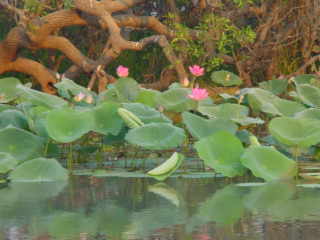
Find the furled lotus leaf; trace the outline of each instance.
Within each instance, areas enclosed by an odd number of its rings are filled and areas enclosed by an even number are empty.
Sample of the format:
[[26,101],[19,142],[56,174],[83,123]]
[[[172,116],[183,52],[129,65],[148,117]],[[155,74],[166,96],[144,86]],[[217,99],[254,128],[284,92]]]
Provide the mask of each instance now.
[[256,177],[260,177],[267,181],[277,180],[282,179],[292,178],[296,176],[297,170],[297,165],[295,161],[287,157],[272,147],[262,146],[252,146],[245,150],[245,151],[241,158],[241,162],[245,167],[249,168]]
[[60,165],[58,161],[54,159],[41,158],[37,158],[25,162],[21,164],[14,170],[9,174],[9,179],[14,182],[43,182],[60,181],[64,181],[68,179],[68,171]]
[[200,116],[193,114],[189,112],[184,112],[182,115],[183,119],[183,123],[186,124],[187,128],[193,137],[199,139],[212,135],[212,134],[217,132],[223,130],[227,131],[231,133],[235,133],[238,127],[232,121],[223,119],[212,119],[208,120]]
[[132,129],[129,131],[125,138],[129,143],[137,145],[147,149],[160,150],[165,149],[169,149],[177,147],[181,145],[185,139],[185,134],[183,129],[174,126],[168,123],[151,123],[149,124],[145,124],[144,126]]
[[11,156],[20,162],[34,158],[42,155],[44,146],[43,143],[43,139],[25,130],[13,127],[8,127],[0,130],[0,152],[4,152],[13,155]]
[[94,128],[94,120],[92,112],[89,110],[77,110],[70,108],[59,109],[53,110],[47,115],[46,120],[46,128],[50,137],[58,142],[65,143],[72,142],[78,139],[88,132]]
[[208,166],[212,168],[217,172],[229,177],[240,176],[244,174],[245,170],[240,161],[240,158],[244,150],[241,141],[231,133],[225,131],[221,131],[207,137],[200,140],[201,141],[196,142],[195,147],[197,151],[199,156],[204,162]]
[[234,73],[222,70],[220,71],[216,71],[211,74],[211,80],[216,83],[226,87],[231,86],[238,86],[242,84],[242,79],[240,78],[235,74]]
[[276,138],[280,142],[287,145],[292,146],[297,146],[306,148],[316,144],[320,142],[320,120],[307,118],[295,118],[283,117],[279,117],[271,120],[269,124],[269,130],[272,136]]

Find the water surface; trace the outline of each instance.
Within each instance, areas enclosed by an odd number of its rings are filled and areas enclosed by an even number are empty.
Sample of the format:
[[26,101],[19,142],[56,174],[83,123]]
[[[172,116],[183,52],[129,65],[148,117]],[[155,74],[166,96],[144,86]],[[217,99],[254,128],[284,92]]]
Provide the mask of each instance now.
[[67,183],[62,182],[54,183],[12,183],[7,187],[0,189],[0,240],[18,240],[23,239],[42,240],[46,239],[69,240],[135,239],[152,240],[160,239],[185,240],[191,239],[202,240],[252,240],[256,239],[277,240],[316,240],[320,239],[320,189],[317,184],[312,185],[300,186],[292,182],[280,182],[256,185],[231,183],[223,179],[215,178],[172,178],[163,183],[159,183],[149,178],[127,178],[111,177],[107,178],[85,177],[77,177],[72,179]]

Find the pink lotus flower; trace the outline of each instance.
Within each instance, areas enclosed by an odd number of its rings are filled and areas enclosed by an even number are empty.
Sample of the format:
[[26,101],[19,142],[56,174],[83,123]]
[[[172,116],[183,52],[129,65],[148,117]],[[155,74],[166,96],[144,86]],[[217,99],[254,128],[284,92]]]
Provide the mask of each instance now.
[[188,97],[194,100],[199,101],[204,99],[208,97],[208,93],[206,89],[200,88],[193,88],[192,91],[192,93],[188,95]]
[[189,66],[189,69],[192,74],[197,77],[204,75],[204,68],[203,68],[198,65],[192,65],[194,66]]
[[79,102],[84,99],[86,95],[83,93],[81,92],[75,96],[74,99],[76,102]]
[[121,65],[117,67],[116,72],[117,70],[117,75],[120,77],[127,77],[129,73],[129,69]]

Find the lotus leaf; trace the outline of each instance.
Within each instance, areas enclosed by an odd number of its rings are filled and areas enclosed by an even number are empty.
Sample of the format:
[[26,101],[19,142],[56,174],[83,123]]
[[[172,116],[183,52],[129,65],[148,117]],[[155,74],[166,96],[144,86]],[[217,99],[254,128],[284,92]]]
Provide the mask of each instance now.
[[274,115],[287,116],[292,116],[296,113],[305,110],[305,108],[302,104],[292,101],[284,99],[282,99],[273,94],[272,93],[262,89],[256,88],[251,88],[253,89],[249,89],[247,93],[250,106],[252,107],[254,111],[260,111]]
[[106,102],[104,103],[99,105],[93,109],[92,113],[94,118],[94,123],[95,121],[94,127],[92,130],[99,133],[107,135],[107,134],[118,135],[121,130],[123,127],[123,121],[121,117],[119,115],[117,111],[120,106],[120,104],[111,102]]
[[18,163],[18,161],[13,157],[9,154],[8,153],[0,152],[0,174],[4,174],[15,168]]
[[276,95],[278,95],[282,93],[287,90],[288,84],[288,80],[286,79],[272,79],[274,80],[269,80],[259,83],[259,87],[271,92]]
[[0,152],[5,152],[11,154],[14,158],[20,162],[41,156],[44,147],[42,138],[39,137],[27,131],[13,127],[8,127],[0,130]]
[[312,107],[320,107],[320,89],[317,87],[313,86],[309,84],[297,84],[296,89],[297,89],[297,93],[300,100],[307,105],[311,106]]
[[46,128],[50,137],[56,141],[63,143],[66,143],[75,141],[94,128],[94,120],[93,116],[92,111],[89,110],[81,111],[70,108],[66,108],[60,109],[53,110],[47,115],[46,122]]
[[114,87],[116,90],[117,95],[122,102],[128,102],[135,101],[140,91],[140,88],[137,82],[131,78],[121,78],[117,80],[117,81],[114,85]]
[[188,99],[188,94],[190,94],[190,89],[182,88],[173,88],[161,93],[161,94],[157,96],[156,100],[160,106],[164,107],[165,109],[169,111],[180,112],[186,111],[197,108],[197,102],[189,98]]
[[225,71],[221,70],[223,71],[216,71],[211,74],[211,80],[216,83],[226,87],[231,86],[238,86],[242,84],[242,79],[238,77],[238,76],[231,72]]
[[316,76],[312,74],[301,74],[303,75],[299,75],[294,78],[295,83],[300,84],[312,84],[314,79],[316,79]]
[[14,106],[6,104],[0,104],[0,112],[7,110],[16,110],[18,109]]
[[[77,95],[80,93],[86,94],[87,95],[91,95],[92,97],[96,97],[96,94],[93,92],[82,86],[77,84],[73,81],[64,77],[61,81],[55,84],[55,86],[58,90],[60,95],[68,99],[69,99],[73,96]],[[71,93],[72,95],[69,94]]]
[[303,118],[278,117],[271,120],[269,124],[269,130],[272,136],[276,138],[280,142],[287,145],[292,146],[296,146],[306,148],[316,144],[320,142],[320,120],[315,119]]
[[64,181],[68,179],[68,171],[64,168],[54,159],[41,158],[37,158],[25,162],[21,164],[14,170],[9,174],[9,179],[14,182],[43,182],[60,181]]
[[19,79],[11,77],[7,78],[4,78],[0,79],[0,103],[7,103],[12,101],[18,97],[19,93],[18,89],[17,91],[17,86],[20,85],[22,85]]
[[168,123],[152,123],[146,124],[144,126],[132,129],[129,131],[125,138],[129,143],[137,145],[147,149],[158,150],[175,148],[182,144],[186,137],[183,129],[174,126]]
[[140,103],[127,103],[123,104],[123,107],[131,112],[137,116],[143,123],[148,124],[146,123],[158,122],[171,123],[171,120],[166,117],[165,115],[151,107],[145,105]]
[[146,89],[142,88],[141,89],[135,101],[139,103],[141,103],[151,107],[157,107],[158,103],[156,101],[156,97],[161,94],[160,92],[155,90],[150,89]]
[[0,129],[3,128],[4,128],[10,125],[15,127],[23,129],[28,130],[29,126],[28,125],[28,121],[24,114],[22,112],[15,110],[6,110],[1,112],[0,113]]
[[240,162],[240,158],[244,150],[243,146],[239,139],[232,134],[228,132],[224,131],[220,131],[207,137],[200,140],[201,141],[196,142],[195,147],[197,151],[199,156],[204,162],[208,166],[212,168],[217,172],[229,177],[240,176],[245,173],[245,169]]
[[261,146],[252,146],[245,150],[245,151],[241,158],[241,162],[245,167],[249,168],[256,177],[260,177],[267,181],[291,178],[296,176],[297,170],[297,166],[296,162],[279,152],[273,147]]
[[297,118],[307,118],[316,119],[320,120],[320,109],[316,108],[310,108],[308,109],[307,109],[301,112],[296,113],[295,116]]
[[67,106],[69,104],[64,100],[56,96],[41,92],[36,90],[30,89],[22,85],[18,85],[17,88],[19,91],[20,97],[24,100],[28,101],[35,105],[39,106],[43,106],[51,109],[58,108],[62,108]]
[[223,130],[227,131],[231,133],[235,133],[237,129],[237,126],[232,121],[223,119],[212,119],[208,120],[202,117],[188,112],[184,112],[182,115],[183,119],[183,123],[186,124],[187,128],[191,134],[193,136],[199,139],[209,136],[219,131]]

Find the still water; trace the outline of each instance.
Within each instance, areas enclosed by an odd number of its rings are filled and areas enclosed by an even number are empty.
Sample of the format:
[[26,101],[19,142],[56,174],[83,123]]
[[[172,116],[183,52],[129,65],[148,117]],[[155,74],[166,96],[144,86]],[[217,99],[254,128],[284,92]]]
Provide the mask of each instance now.
[[230,183],[222,179],[210,178],[172,178],[163,183],[159,183],[149,178],[119,178],[115,177],[107,178],[77,177],[66,183],[62,182],[52,183],[16,183],[0,189],[0,240],[43,240],[47,239],[68,240],[119,240],[139,239],[148,240],[187,240],[191,239],[200,240],[288,240],[320,240],[320,189],[317,184],[307,185],[297,185],[291,182],[278,182],[261,185]]

